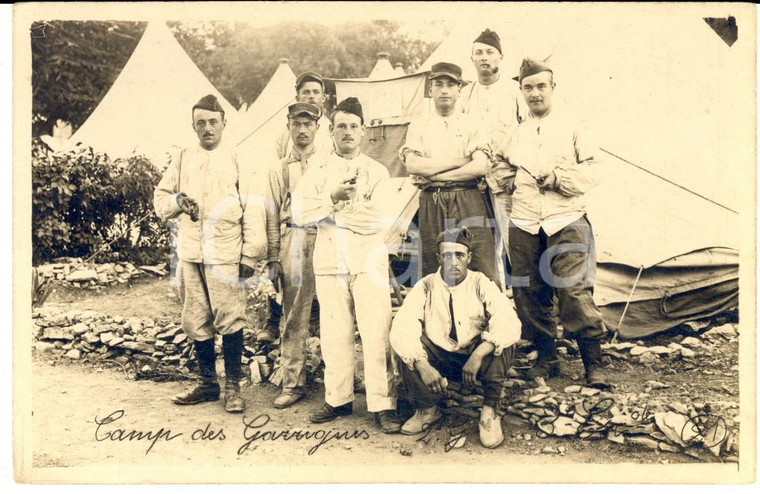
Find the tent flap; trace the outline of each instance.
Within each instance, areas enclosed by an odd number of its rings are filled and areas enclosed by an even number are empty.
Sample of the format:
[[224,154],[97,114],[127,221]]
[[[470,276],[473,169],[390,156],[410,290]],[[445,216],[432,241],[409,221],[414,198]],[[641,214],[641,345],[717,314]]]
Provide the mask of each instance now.
[[[707,318],[738,307],[738,279],[733,279],[710,285],[691,291],[676,293],[664,293],[660,299],[649,299],[632,302],[629,306],[622,324],[619,329],[619,336],[624,339],[634,339],[649,336],[658,332],[666,330],[688,321]],[[609,328],[616,328],[626,303],[615,303],[600,307],[605,322]]]

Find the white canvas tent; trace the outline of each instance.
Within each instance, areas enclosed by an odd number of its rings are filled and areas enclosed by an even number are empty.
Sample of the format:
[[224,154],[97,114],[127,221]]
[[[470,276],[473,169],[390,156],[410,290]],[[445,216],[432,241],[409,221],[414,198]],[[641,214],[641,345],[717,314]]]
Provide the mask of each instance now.
[[275,71],[270,80],[253,103],[248,107],[243,118],[244,128],[250,132],[257,129],[265,122],[270,119],[275,119],[279,116],[284,117],[279,119],[280,123],[284,121],[287,114],[287,107],[294,101],[296,77],[290,66],[287,58],[281,58]]
[[238,149],[250,156],[255,156],[259,159],[268,162],[276,159],[275,142],[277,137],[284,127],[287,121],[287,107],[295,101],[295,89],[296,77],[288,63],[288,59],[282,58],[279,63],[272,77],[255,101],[250,105],[243,118],[243,133],[239,139]]
[[[753,115],[746,111],[746,95],[726,90],[740,74],[752,74],[745,66],[751,58],[751,38],[741,38],[729,48],[693,10],[668,9],[668,16],[658,16],[654,10],[646,22],[630,23],[630,10],[611,10],[601,19],[573,6],[554,5],[551,17],[539,9],[511,20],[464,27],[448,36],[420,68],[428,71],[434,62],[447,61],[460,64],[468,81],[476,80],[476,73],[470,58],[472,43],[482,29],[488,27],[499,33],[504,54],[501,69],[503,76],[516,77],[522,57],[549,58],[557,85],[555,97],[570,111],[582,115],[596,135],[602,147],[734,209],[737,192],[736,178],[724,171],[732,165],[725,163],[727,149],[746,149],[754,139],[746,130],[754,127]],[[696,165],[701,173],[693,173]]]
[[198,141],[191,127],[192,122],[191,107],[202,97],[208,94],[215,94],[226,111],[227,126],[224,138],[231,142],[236,142],[235,137],[240,130],[237,111],[208,80],[188,56],[163,22],[150,22],[129,60],[106,95],[86,121],[68,141],[68,147],[72,148],[80,143],[92,147],[95,151],[107,153],[112,158],[126,157],[135,152],[144,154],[158,165],[164,163],[173,146],[186,146]]
[[393,78],[398,76],[398,75],[391,64],[389,59],[390,53],[384,52],[377,53],[378,59],[373,69],[367,79],[374,80],[380,80]]
[[[596,235],[598,270],[595,296],[610,327],[617,328],[623,337],[642,337],[692,319],[709,316],[738,305],[738,252],[739,220],[737,199],[742,177],[730,172],[740,160],[752,160],[754,112],[746,109],[746,94],[730,90],[755,59],[750,37],[740,38],[730,49],[694,11],[671,9],[666,17],[653,14],[645,23],[631,23],[626,12],[591,18],[582,9],[553,5],[551,15],[540,8],[506,22],[467,26],[449,35],[419,69],[424,72],[441,60],[459,64],[470,82],[477,77],[469,56],[473,41],[486,26],[500,34],[504,56],[501,73],[508,77],[516,76],[522,57],[549,58],[557,85],[554,109],[581,114],[602,149],[606,180],[590,194],[590,218]],[[627,314],[618,328],[624,310]]]

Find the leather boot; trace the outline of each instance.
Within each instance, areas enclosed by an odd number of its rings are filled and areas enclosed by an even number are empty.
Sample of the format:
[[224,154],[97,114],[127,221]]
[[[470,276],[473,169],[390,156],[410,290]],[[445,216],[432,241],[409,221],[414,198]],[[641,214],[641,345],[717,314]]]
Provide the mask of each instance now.
[[560,364],[557,356],[556,343],[555,339],[544,335],[535,338],[533,342],[538,352],[538,360],[535,366],[526,372],[526,375],[529,379],[555,377],[560,374]]
[[341,416],[346,416],[352,414],[353,410],[353,406],[352,402],[350,402],[339,406],[333,407],[325,402],[322,407],[310,414],[309,419],[312,423],[325,423],[336,419]]
[[199,369],[200,379],[199,383],[194,389],[187,393],[176,396],[173,400],[175,404],[182,405],[192,405],[204,402],[217,401],[220,396],[220,387],[217,381],[215,362],[214,340],[211,339],[203,341],[194,341],[194,348]]
[[242,379],[242,361],[243,331],[240,330],[235,333],[223,336],[223,342],[224,362],[226,378],[225,381],[225,410],[230,413],[239,413],[244,411],[246,405],[240,393],[240,382]]
[[608,378],[601,369],[603,364],[602,359],[601,345],[598,340],[582,339],[577,339],[580,352],[586,372],[585,377],[588,385],[595,388],[602,389],[610,388],[610,384]]
[[260,343],[270,343],[276,340],[279,336],[280,322],[282,314],[282,307],[273,297],[269,297],[268,301],[269,307],[269,315],[264,328],[257,334],[257,341]]

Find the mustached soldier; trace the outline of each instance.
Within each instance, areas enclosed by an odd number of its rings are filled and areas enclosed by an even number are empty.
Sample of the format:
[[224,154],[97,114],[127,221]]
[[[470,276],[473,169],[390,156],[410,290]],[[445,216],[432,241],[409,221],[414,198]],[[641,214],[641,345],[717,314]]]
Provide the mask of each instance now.
[[214,339],[216,334],[222,334],[225,374],[225,410],[232,413],[245,410],[245,402],[241,396],[243,329],[247,327],[245,290],[241,280],[253,275],[256,260],[264,256],[266,248],[264,240],[265,213],[262,204],[254,199],[247,174],[240,174],[242,166],[236,152],[221,140],[226,124],[223,109],[214,95],[206,95],[192,107],[192,126],[199,139],[198,145],[185,148],[172,159],[154,193],[154,207],[159,217],[164,220],[179,218],[178,244],[180,295],[183,302],[182,329],[193,343],[201,381],[193,390],[174,399],[176,405],[189,405],[218,400],[221,392],[216,373]]

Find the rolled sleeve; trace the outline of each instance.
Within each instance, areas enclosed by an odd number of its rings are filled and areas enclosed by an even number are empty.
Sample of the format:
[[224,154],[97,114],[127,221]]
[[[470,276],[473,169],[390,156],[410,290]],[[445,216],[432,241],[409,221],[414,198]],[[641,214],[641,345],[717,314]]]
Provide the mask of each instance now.
[[498,288],[495,283],[482,275],[478,285],[478,295],[490,317],[488,327],[481,335],[482,339],[493,344],[495,348],[494,355],[500,355],[503,350],[515,344],[520,338],[521,324],[511,302]]
[[492,153],[490,142],[491,138],[490,134],[486,126],[481,122],[475,120],[469,116],[467,124],[471,131],[471,133],[467,143],[466,154],[471,156],[477,151],[483,151],[490,160],[491,159]]
[[399,150],[399,157],[405,164],[407,155],[411,153],[421,157],[426,157],[423,135],[419,124],[415,122],[411,122],[408,128],[405,142]]
[[557,178],[555,187],[558,192],[566,196],[576,196],[584,194],[597,185],[601,179],[601,165],[598,160],[599,150],[595,145],[591,144],[583,132],[576,132],[574,136],[575,156],[575,162],[564,161],[556,165],[554,171]]
[[169,165],[166,170],[154,192],[153,202],[155,211],[161,220],[166,221],[175,218],[181,214],[182,210],[179,206],[177,200],[180,176],[179,175],[179,161],[181,160],[181,156],[172,156]]
[[409,293],[394,318],[390,333],[390,344],[394,351],[405,364],[413,371],[415,362],[419,360],[427,360],[427,355],[422,344],[421,339],[423,332],[424,311],[426,299],[426,291],[424,282],[419,282]]

